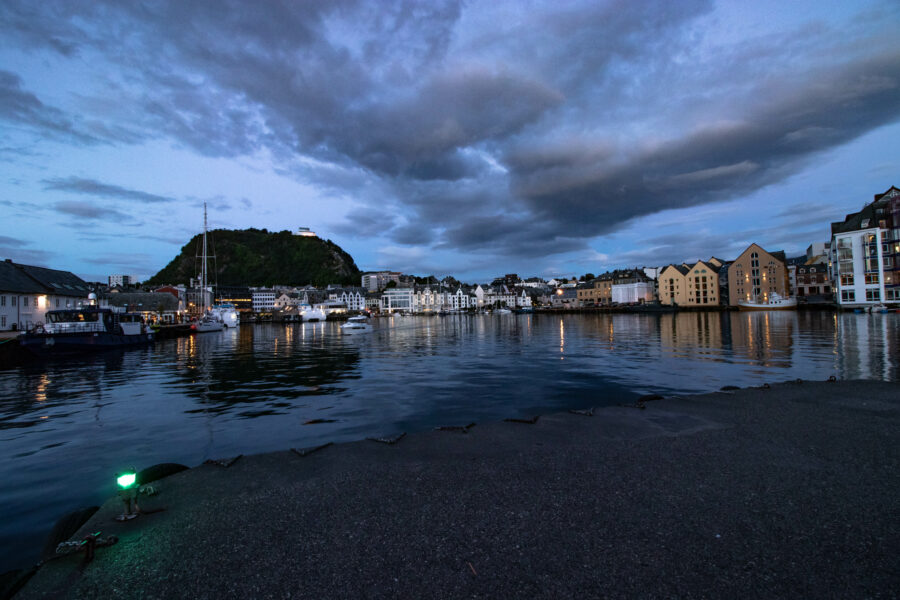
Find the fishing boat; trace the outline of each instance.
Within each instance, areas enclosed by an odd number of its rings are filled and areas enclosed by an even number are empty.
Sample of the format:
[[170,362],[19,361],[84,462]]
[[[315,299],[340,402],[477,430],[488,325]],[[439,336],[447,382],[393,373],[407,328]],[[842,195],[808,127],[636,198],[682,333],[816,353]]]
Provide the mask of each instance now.
[[48,311],[45,316],[46,322],[29,332],[21,334],[18,338],[19,344],[34,355],[42,357],[71,354],[146,344],[153,341],[154,333],[148,329],[140,314],[121,312],[95,306],[88,306],[83,308]]
[[193,322],[191,328],[198,333],[222,331],[226,325],[219,315],[208,312],[206,303],[207,287],[207,212],[206,203],[204,203],[204,213],[201,266],[200,285],[200,316],[197,320]]
[[797,308],[797,298],[785,298],[774,292],[766,299],[761,301],[759,299],[753,300],[740,300],[738,303],[740,310],[793,310]]
[[347,334],[353,334],[364,333],[372,330],[372,326],[368,324],[366,316],[356,316],[348,319],[346,323],[341,326],[342,333]]

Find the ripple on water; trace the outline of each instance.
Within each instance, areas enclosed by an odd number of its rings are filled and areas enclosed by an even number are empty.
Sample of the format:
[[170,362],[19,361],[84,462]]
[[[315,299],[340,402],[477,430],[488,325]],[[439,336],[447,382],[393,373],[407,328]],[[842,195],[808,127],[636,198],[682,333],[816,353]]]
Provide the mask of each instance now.
[[[105,499],[115,491],[110,475],[124,465],[145,466],[160,462],[198,463],[205,459],[343,441],[443,425],[459,425],[558,410],[623,403],[645,393],[689,393],[793,379],[856,378],[898,381],[900,315],[837,315],[827,312],[793,313],[687,313],[660,315],[535,315],[377,319],[370,335],[344,337],[335,323],[250,326],[215,334],[161,341],[149,348],[0,371],[0,482],[0,572],[35,560],[42,535],[62,513]],[[23,553],[19,542],[24,536],[38,541]],[[335,422],[301,425],[316,418]]]

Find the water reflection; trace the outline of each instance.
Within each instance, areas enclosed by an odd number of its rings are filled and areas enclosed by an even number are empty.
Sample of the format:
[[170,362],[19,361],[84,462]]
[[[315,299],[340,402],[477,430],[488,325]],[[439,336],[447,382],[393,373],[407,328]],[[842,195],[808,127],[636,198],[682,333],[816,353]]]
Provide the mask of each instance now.
[[38,538],[61,513],[105,498],[114,492],[109,475],[123,464],[146,465],[170,460],[193,465],[205,459],[353,439],[400,430],[410,431],[585,406],[621,403],[650,392],[689,393],[789,379],[866,378],[898,381],[900,314],[866,315],[802,312],[798,313],[672,313],[657,315],[527,315],[465,316],[377,319],[370,334],[345,337],[335,323],[252,326],[160,342],[150,348],[0,370],[0,514],[0,572],[36,557],[14,551],[21,537]]

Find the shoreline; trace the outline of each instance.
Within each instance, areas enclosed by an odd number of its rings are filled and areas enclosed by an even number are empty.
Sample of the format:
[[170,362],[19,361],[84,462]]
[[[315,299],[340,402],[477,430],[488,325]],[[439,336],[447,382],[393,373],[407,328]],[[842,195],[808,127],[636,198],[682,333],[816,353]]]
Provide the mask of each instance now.
[[47,562],[15,598],[59,597],[258,597],[408,597],[715,596],[751,594],[764,597],[889,596],[900,584],[894,558],[900,548],[900,521],[893,507],[898,491],[900,399],[896,382],[844,381],[789,383],[596,409],[593,415],[562,413],[541,416],[535,423],[497,422],[447,430],[413,433],[390,445],[367,440],[333,445],[303,456],[289,450],[243,457],[228,467],[204,464],[157,482],[158,494],[141,503],[147,509],[166,508],[125,523],[110,520],[122,510],[119,499],[108,500],[72,539],[97,530],[120,537],[117,545],[98,549],[95,561],[79,572],[79,555]]

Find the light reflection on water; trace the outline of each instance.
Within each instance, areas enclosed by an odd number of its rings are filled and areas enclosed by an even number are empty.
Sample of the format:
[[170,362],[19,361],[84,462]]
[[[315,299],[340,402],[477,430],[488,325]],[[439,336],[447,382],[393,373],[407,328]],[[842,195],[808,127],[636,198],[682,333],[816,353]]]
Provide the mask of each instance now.
[[[824,312],[688,313],[654,315],[522,315],[377,319],[372,333],[346,337],[335,323],[246,326],[235,330],[159,342],[151,348],[0,371],[0,515],[0,571],[35,560],[44,534],[60,514],[102,500],[115,493],[111,474],[124,465],[146,466],[160,462],[200,463],[205,459],[357,439],[368,436],[588,406],[627,402],[644,392],[690,393],[790,379],[862,378],[898,381],[900,315],[861,315]],[[332,424],[304,425],[309,419],[334,419]]]

